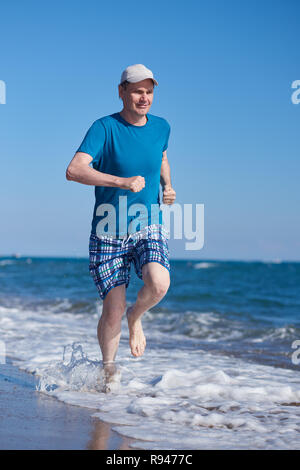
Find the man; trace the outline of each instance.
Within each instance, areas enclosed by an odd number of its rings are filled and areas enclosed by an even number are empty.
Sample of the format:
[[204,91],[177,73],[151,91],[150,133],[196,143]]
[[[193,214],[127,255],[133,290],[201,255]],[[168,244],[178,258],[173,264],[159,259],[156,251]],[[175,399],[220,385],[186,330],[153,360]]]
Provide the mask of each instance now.
[[[168,233],[162,222],[161,209],[151,214],[151,207],[159,207],[159,186],[161,182],[163,193],[163,204],[172,204],[175,200],[176,194],[171,184],[170,169],[166,152],[171,127],[165,119],[149,114],[153,99],[154,86],[158,84],[151,71],[140,63],[126,68],[122,74],[118,90],[123,103],[122,111],[96,120],[89,129],[67,169],[66,179],[95,186],[95,203],[89,247],[90,259],[89,269],[103,303],[103,308],[97,331],[104,367],[113,367],[121,334],[121,322],[126,306],[126,289],[129,284],[131,262],[133,262],[136,273],[145,283],[138,293],[136,301],[126,312],[128,322],[131,352],[136,357],[143,355],[146,344],[141,322],[142,315],[161,300],[167,292],[170,283],[168,251]],[[137,206],[141,215],[135,219],[130,209]],[[108,224],[105,215],[112,208]],[[131,229],[136,226],[139,221],[139,230]]]

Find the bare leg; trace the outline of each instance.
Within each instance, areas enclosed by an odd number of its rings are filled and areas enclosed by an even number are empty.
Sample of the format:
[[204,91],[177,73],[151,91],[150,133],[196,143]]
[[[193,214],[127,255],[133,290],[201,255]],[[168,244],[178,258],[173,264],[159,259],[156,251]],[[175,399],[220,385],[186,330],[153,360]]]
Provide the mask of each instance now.
[[114,361],[117,353],[121,334],[121,325],[122,317],[126,308],[126,292],[125,283],[110,290],[103,302],[102,314],[99,321],[97,330],[98,340],[102,354],[102,358],[104,375],[104,392],[110,392],[110,385],[116,377],[117,369]]
[[103,362],[106,363],[113,362],[116,356],[121,334],[121,321],[126,308],[126,293],[125,284],[115,287],[109,291],[103,302],[102,314],[99,321],[97,330],[98,340],[102,354]]
[[150,262],[143,266],[142,270],[144,285],[139,291],[135,304],[128,308],[126,312],[129,330],[129,341],[132,355],[137,357],[142,355],[144,352],[146,344],[146,340],[143,332],[141,320],[142,315],[150,308],[157,304],[165,295],[170,285],[170,280],[169,271],[162,265],[156,262]]

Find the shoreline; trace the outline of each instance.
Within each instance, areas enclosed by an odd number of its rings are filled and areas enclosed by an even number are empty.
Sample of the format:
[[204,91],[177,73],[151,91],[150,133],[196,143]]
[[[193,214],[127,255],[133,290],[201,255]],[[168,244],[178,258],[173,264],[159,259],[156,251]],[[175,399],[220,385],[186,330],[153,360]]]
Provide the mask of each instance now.
[[0,365],[0,450],[129,450],[133,451],[139,449],[130,447],[130,443],[136,442],[134,439],[127,438],[112,430],[113,424],[107,423],[91,415],[99,410],[86,409],[79,406],[66,404],[35,389],[38,379],[35,375],[21,370],[11,363],[11,359],[7,358],[7,362]]

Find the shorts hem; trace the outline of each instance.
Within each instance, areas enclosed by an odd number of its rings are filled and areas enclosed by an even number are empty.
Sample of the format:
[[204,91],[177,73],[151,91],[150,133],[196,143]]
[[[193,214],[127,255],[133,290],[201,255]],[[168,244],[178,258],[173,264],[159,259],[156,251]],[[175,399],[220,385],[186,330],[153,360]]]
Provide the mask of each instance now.
[[142,277],[142,270],[143,266],[152,262],[158,263],[159,264],[163,266],[168,270],[168,271],[170,275],[171,271],[169,267],[167,266],[166,265],[164,262],[156,260],[146,260],[141,266],[140,271],[141,269],[141,277],[138,272],[137,274],[140,279],[144,279]]
[[101,299],[104,300],[106,296],[110,291],[111,290],[115,287],[125,284],[125,286],[127,289],[129,285],[130,284],[125,281],[121,281],[123,282],[114,283],[116,284],[110,286],[109,288],[104,291],[104,293],[100,292],[98,288],[98,291]]

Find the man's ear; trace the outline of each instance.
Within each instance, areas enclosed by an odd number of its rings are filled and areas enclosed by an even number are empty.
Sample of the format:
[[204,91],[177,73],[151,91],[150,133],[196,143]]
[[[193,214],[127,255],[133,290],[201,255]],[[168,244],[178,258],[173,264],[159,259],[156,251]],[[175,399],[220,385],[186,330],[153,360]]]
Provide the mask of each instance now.
[[118,86],[118,90],[119,98],[122,99],[122,88],[119,84]]

